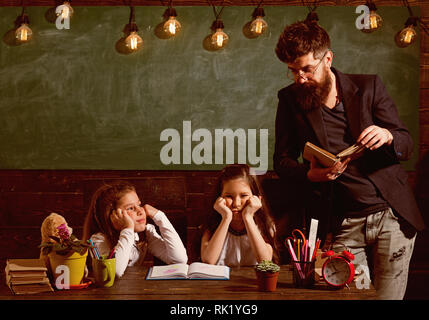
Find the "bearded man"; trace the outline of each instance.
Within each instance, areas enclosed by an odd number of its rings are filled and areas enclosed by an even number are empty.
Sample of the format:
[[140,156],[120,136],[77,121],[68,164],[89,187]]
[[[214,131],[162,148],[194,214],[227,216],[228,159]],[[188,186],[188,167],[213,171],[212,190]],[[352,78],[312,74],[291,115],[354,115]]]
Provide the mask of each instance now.
[[[287,65],[289,75],[294,82],[278,92],[279,101],[275,126],[276,130],[274,159],[274,168],[280,178],[292,183],[302,181],[324,202],[317,205],[310,201],[325,220],[329,222],[330,229],[328,235],[333,234],[333,249],[343,250],[344,245],[355,257],[354,264],[363,266],[377,291],[378,299],[403,299],[406,290],[409,264],[412,254],[417,231],[425,228],[412,191],[407,182],[407,174],[398,162],[411,158],[413,143],[408,130],[399,118],[395,104],[388,95],[378,75],[344,74],[332,67],[333,57],[328,33],[315,22],[300,21],[286,27],[278,40],[276,51],[278,58]],[[338,153],[355,143],[365,146],[364,155],[355,160],[345,159],[328,168],[322,167],[316,160],[300,162],[299,158],[307,141],[319,146],[333,154]]]

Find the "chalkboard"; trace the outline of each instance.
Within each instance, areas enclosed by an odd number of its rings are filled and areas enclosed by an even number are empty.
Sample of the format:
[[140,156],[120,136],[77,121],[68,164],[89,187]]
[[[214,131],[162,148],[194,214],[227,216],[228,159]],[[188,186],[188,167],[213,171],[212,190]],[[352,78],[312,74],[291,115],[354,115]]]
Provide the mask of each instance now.
[[[34,35],[30,43],[19,46],[8,45],[4,37],[12,28],[21,8],[0,7],[0,35],[4,38],[0,45],[0,169],[85,169],[202,170],[222,168],[226,160],[215,162],[215,130],[229,128],[233,130],[242,129],[248,139],[252,128],[258,140],[263,128],[268,136],[268,169],[272,169],[272,158],[274,143],[274,122],[277,105],[277,91],[290,83],[286,76],[286,66],[277,59],[273,50],[285,25],[304,18],[308,12],[306,7],[264,7],[269,30],[256,40],[245,37],[242,28],[251,19],[252,7],[225,7],[222,17],[230,42],[224,50],[214,52],[203,49],[203,40],[209,34],[214,15],[211,7],[177,7],[178,19],[182,25],[182,32],[175,38],[161,39],[155,35],[156,26],[161,22],[165,7],[136,7],[136,22],[143,39],[143,49],[127,56],[114,49],[129,18],[129,7],[76,7],[69,30],[59,30],[45,19],[46,7],[28,7],[27,11]],[[419,40],[413,46],[403,49],[396,47],[392,37],[402,28],[409,12],[401,7],[380,7],[378,11],[384,20],[383,29],[371,34],[365,34],[355,28],[355,7],[319,7],[317,11],[322,25],[330,33],[334,55],[334,66],[346,73],[377,73],[383,80],[389,93],[397,104],[401,118],[409,128],[417,147],[418,136]],[[190,133],[200,128],[212,135],[212,163],[197,164],[192,157],[185,160],[181,154],[179,164],[163,164],[160,158],[161,149],[169,142],[160,139],[164,129],[176,129],[182,139],[179,148],[183,151],[183,123],[190,124]],[[415,157],[406,163],[407,169],[413,169],[417,158],[416,148]],[[190,148],[199,144],[193,141]]]

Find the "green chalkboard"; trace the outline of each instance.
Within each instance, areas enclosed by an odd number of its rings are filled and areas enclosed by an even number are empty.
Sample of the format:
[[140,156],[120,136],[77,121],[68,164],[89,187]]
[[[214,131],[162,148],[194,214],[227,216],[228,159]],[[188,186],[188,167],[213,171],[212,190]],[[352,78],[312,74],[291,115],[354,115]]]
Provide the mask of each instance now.
[[[291,82],[286,77],[286,66],[277,59],[274,50],[278,37],[286,24],[305,18],[308,9],[301,7],[265,7],[266,19],[269,25],[268,32],[259,38],[249,39],[243,35],[242,28],[250,19],[253,7],[225,7],[222,16],[226,32],[231,38],[225,50],[214,52],[203,49],[203,40],[210,32],[210,27],[214,17],[212,7],[176,7],[183,30],[176,38],[161,39],[155,35],[156,26],[162,21],[163,7],[136,7],[136,20],[143,38],[143,49],[132,55],[121,54],[115,48],[129,17],[129,7],[77,7],[69,30],[59,30],[45,19],[46,7],[27,7],[34,36],[30,43],[20,46],[7,45],[4,37],[14,26],[13,22],[20,12],[20,8],[0,7],[0,35],[4,38],[0,45],[0,169],[84,169],[201,170],[222,168],[226,160],[215,162],[215,130],[229,128],[233,130],[242,129],[246,138],[250,139],[249,129],[254,129],[258,142],[263,128],[268,134],[267,159],[271,170],[274,141],[274,122],[277,105],[277,91]],[[372,34],[364,34],[355,28],[355,7],[318,7],[320,24],[330,32],[334,57],[334,66],[343,72],[379,74],[397,105],[401,117],[409,128],[417,145],[418,131],[419,43],[404,49],[397,48],[393,40],[394,34],[403,26],[408,14],[406,9],[399,7],[380,7],[378,11],[384,18],[384,28]],[[183,121],[190,121],[192,133],[201,128],[205,134],[211,134],[212,164],[199,164],[180,155],[181,164],[163,164],[160,158],[161,149],[169,142],[159,139],[164,129],[176,129],[182,139],[179,148],[183,151]],[[415,157],[405,165],[412,169],[417,158]],[[193,141],[191,149],[200,143]]]

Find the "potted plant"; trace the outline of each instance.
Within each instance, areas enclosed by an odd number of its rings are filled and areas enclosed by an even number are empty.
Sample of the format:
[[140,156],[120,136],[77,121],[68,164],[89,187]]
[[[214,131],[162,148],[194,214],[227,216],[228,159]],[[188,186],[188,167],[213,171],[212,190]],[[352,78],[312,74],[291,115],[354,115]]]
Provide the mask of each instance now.
[[[47,256],[49,260],[49,267],[56,283],[57,278],[63,275],[63,277],[69,276],[69,279],[64,279],[65,285],[79,285],[83,279],[88,251],[90,245],[80,240],[69,232],[68,227],[64,224],[57,227],[59,237],[49,236],[54,242],[44,242],[38,247],[42,248],[42,254]],[[64,267],[58,269],[56,269],[60,266]]]
[[255,269],[258,281],[258,286],[260,291],[266,291],[270,292],[276,290],[278,275],[280,270],[279,266],[271,261],[267,260],[263,260],[255,266]]

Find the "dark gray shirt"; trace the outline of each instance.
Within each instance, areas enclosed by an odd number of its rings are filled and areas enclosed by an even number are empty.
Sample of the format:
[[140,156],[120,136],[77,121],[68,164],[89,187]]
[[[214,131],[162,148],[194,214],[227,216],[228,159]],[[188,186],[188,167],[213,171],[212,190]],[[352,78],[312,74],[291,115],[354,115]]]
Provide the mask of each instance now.
[[[384,209],[388,207],[387,203],[379,194],[376,188],[370,180],[362,174],[361,168],[362,164],[362,158],[351,161],[348,165],[346,171],[335,180],[334,187],[334,208],[346,216],[364,216]],[[337,154],[351,145],[355,143],[349,131],[343,103],[341,102],[331,109],[325,106],[321,107],[322,111],[323,121],[328,139],[328,145],[326,149],[333,154]]]

